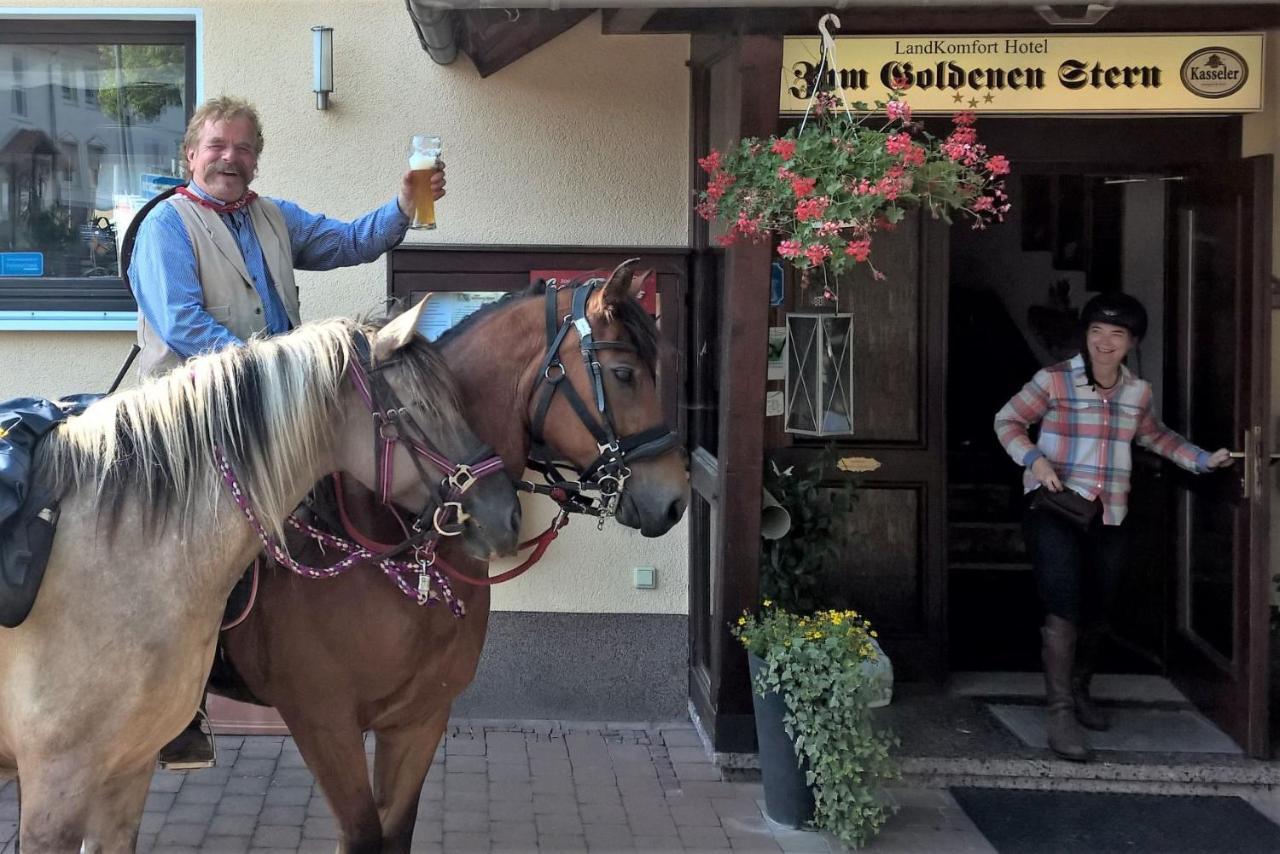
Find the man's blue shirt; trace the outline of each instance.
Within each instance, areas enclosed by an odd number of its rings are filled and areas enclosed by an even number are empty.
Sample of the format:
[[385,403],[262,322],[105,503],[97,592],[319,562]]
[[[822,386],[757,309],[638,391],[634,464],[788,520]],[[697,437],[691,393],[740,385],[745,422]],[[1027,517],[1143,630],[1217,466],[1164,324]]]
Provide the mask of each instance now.
[[[176,354],[185,357],[244,343],[205,311],[193,245],[179,213],[169,204],[160,204],[147,215],[138,230],[129,276],[139,308],[147,322]],[[291,202],[270,198],[279,207],[287,227],[294,269],[326,270],[373,261],[402,240],[409,223],[395,200],[349,223],[308,212]],[[266,329],[273,334],[285,332],[291,327],[284,305],[270,274],[247,208],[221,216],[239,246],[255,289],[262,300]],[[211,201],[221,203],[192,182],[189,191]]]

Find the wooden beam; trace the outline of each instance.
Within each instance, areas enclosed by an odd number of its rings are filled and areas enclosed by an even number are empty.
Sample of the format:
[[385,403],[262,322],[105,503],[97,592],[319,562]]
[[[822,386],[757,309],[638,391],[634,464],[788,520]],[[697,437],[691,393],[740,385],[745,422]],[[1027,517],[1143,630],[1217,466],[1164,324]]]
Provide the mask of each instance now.
[[459,31],[459,47],[471,58],[482,78],[489,76],[536,49],[577,24],[593,13],[593,9],[575,8],[555,11],[540,9],[482,9],[460,12]]
[[602,32],[607,35],[614,34],[635,34],[644,32],[646,25],[658,10],[653,7],[648,8],[633,8],[607,9],[603,10]]
[[[771,245],[740,243],[726,250],[720,338],[720,403],[718,454],[718,501],[712,569],[716,574],[711,662],[719,662],[719,680],[714,687],[717,716],[751,714],[751,694],[745,654],[728,633],[729,621],[745,610],[754,610],[758,605],[764,421]],[[738,88],[739,136],[767,136],[778,128],[777,85],[783,52],[780,36],[747,36],[739,38],[737,52],[724,61],[736,63],[741,80]]]

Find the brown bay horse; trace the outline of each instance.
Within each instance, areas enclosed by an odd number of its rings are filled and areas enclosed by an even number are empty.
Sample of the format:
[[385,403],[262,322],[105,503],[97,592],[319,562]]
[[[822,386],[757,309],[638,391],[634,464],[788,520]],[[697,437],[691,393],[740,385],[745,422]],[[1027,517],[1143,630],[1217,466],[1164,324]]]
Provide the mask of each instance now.
[[[255,608],[242,623],[224,633],[223,652],[252,696],[229,691],[227,695],[276,707],[334,811],[340,834],[339,851],[409,851],[422,786],[448,720],[453,699],[472,681],[484,642],[490,599],[487,586],[454,585],[466,605],[466,617],[457,620],[441,609],[422,610],[403,598],[375,571],[353,572],[323,584],[308,584],[274,568],[263,574]],[[602,501],[621,523],[652,537],[664,533],[682,517],[689,495],[684,455],[664,425],[655,379],[656,337],[652,321],[633,298],[630,264],[618,268],[603,287],[550,292],[551,312],[546,295],[514,295],[482,310],[437,342],[459,383],[469,424],[503,458],[513,476],[523,472],[534,435],[580,472],[591,472],[612,491]],[[346,489],[354,527],[372,538],[394,542],[401,529],[384,514],[374,511],[366,490]],[[487,565],[445,545],[440,556],[474,578],[485,578]],[[372,785],[368,772],[363,733],[372,730],[376,740]],[[319,561],[315,545],[292,537],[294,553]],[[571,324],[576,299],[586,324]],[[622,449],[622,459],[608,453],[609,444]]]
[[[429,454],[441,459],[473,459],[483,446],[463,421],[458,392],[440,356],[414,330],[421,305],[382,328],[341,319],[308,325],[282,336],[194,359],[170,374],[97,402],[53,431],[36,452],[36,480],[60,498],[60,517],[42,586],[27,619],[15,628],[0,630],[0,775],[17,775],[20,785],[20,842],[23,852],[132,851],[158,750],[192,718],[214,653],[225,602],[234,583],[269,537],[281,538],[285,518],[321,476],[341,469],[369,487],[379,486],[429,519],[442,500],[433,465],[428,480],[403,443],[390,456],[396,465],[375,468],[375,412],[391,406]],[[457,497],[468,517],[460,545],[484,556],[515,550],[519,509],[513,486],[494,460],[496,473]]]

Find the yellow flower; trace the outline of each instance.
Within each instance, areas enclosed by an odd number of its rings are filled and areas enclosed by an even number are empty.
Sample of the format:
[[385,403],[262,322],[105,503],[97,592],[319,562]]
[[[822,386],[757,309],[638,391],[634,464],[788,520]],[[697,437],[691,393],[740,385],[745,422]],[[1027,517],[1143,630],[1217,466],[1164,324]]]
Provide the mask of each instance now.
[[870,636],[873,638],[878,638],[878,634],[879,633],[874,630],[870,631]]
[[737,625],[741,626],[745,625],[747,621],[744,616],[740,616],[737,621]]
[[772,600],[768,599],[764,599],[762,602],[763,607],[772,607]]

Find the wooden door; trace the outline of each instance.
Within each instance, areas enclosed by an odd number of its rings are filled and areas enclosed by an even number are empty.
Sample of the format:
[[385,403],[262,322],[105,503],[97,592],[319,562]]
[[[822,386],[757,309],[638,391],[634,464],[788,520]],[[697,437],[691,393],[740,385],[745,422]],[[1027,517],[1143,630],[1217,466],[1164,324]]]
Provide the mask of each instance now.
[[1178,418],[1189,439],[1210,450],[1228,444],[1244,454],[1231,470],[1183,480],[1177,488],[1175,584],[1176,606],[1171,652],[1171,676],[1189,697],[1253,756],[1267,756],[1268,626],[1271,587],[1268,544],[1269,476],[1270,303],[1266,272],[1270,259],[1272,159],[1268,156],[1223,163],[1210,169],[1190,171],[1173,191],[1174,295],[1170,308],[1176,319],[1175,362]]
[[[879,629],[883,645],[902,679],[939,678],[945,673],[945,397],[947,227],[923,213],[906,218],[896,231],[875,236],[873,259],[886,278],[877,282],[861,267],[840,284],[840,308],[853,314],[854,364],[852,435],[823,440],[777,436],[784,445],[770,454],[782,466],[807,463],[822,454],[828,443],[854,467],[875,467],[858,478],[857,502],[846,523],[846,540],[839,559],[826,570],[821,583],[825,602],[834,607],[850,607],[866,614]],[[850,477],[833,469],[825,473],[831,479]]]

